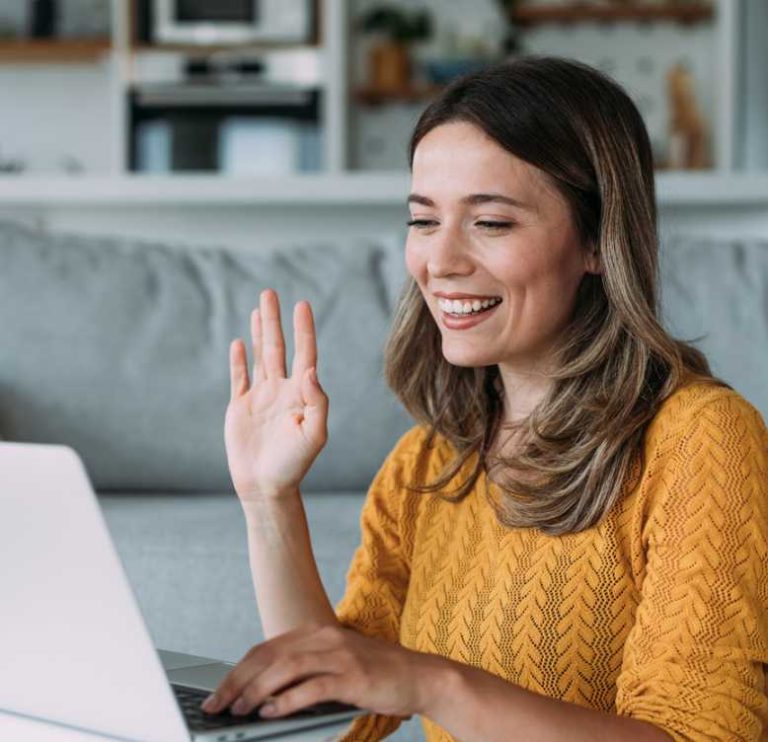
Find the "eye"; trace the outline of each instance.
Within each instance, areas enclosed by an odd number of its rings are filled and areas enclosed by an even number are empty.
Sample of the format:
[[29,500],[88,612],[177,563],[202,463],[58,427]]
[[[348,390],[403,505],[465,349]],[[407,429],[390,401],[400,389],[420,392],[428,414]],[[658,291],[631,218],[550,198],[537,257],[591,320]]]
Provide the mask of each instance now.
[[425,220],[413,219],[406,222],[407,226],[414,226],[417,228],[421,228],[428,225],[433,225],[437,223],[433,220]]
[[510,227],[514,224],[511,222],[487,221],[479,221],[475,224],[491,230],[502,230]]
[[[493,221],[477,221],[476,225],[492,230],[502,230],[513,226],[513,222]],[[407,226],[413,226],[417,228],[422,228],[428,226],[435,225],[437,222],[433,220],[413,219],[406,222]]]

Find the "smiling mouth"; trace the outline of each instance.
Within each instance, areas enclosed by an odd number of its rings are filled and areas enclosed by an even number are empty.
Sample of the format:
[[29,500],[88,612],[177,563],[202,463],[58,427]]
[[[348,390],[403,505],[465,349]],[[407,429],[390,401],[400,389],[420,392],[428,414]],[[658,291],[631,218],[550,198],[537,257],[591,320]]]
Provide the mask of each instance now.
[[438,304],[441,310],[448,316],[456,318],[469,317],[479,315],[489,311],[502,302],[501,297],[495,297],[485,300],[463,300],[439,299]]

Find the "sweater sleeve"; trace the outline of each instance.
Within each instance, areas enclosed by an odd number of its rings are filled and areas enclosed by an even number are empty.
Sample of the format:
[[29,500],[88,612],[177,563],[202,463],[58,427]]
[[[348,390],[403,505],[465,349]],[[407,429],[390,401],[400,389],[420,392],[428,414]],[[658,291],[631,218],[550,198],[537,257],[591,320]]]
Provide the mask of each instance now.
[[[369,636],[382,638],[395,643],[399,642],[400,618],[408,586],[410,573],[410,560],[402,548],[400,522],[406,492],[403,486],[413,474],[413,460],[418,452],[423,433],[417,425],[403,435],[382,465],[369,488],[360,516],[361,542],[354,553],[347,575],[345,593],[335,608],[336,615],[342,625]],[[342,742],[364,742],[382,739],[397,730],[403,718],[369,714],[356,719],[341,738]]]
[[768,729],[768,701],[765,671],[768,660],[768,432],[759,413],[734,391],[719,389],[705,398],[648,461],[654,490],[642,536],[646,550],[646,569],[634,624],[625,645],[616,698],[617,713],[650,722],[667,732],[677,742],[759,740],[764,726]]

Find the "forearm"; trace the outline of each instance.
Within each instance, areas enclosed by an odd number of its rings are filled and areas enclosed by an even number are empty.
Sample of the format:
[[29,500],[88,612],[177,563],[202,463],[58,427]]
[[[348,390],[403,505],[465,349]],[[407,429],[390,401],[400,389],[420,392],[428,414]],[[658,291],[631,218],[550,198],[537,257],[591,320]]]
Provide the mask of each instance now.
[[336,615],[322,584],[312,550],[307,520],[300,494],[297,490],[288,497],[241,502],[246,520],[250,567],[265,640],[307,623],[337,623]]
[[671,742],[671,736],[650,723],[588,708],[532,692],[476,667],[461,664],[444,658],[444,663],[425,663],[423,715],[433,720],[460,742],[507,742],[510,738],[542,742],[606,742],[619,739],[625,742]]

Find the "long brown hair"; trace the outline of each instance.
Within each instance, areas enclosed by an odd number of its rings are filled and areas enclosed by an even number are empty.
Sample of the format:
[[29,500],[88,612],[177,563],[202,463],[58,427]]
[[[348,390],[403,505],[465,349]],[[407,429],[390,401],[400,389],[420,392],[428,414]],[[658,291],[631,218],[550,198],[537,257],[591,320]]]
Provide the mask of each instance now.
[[[562,364],[547,376],[553,381],[550,392],[522,422],[504,423],[499,366],[472,368],[453,366],[442,357],[440,332],[415,281],[409,277],[401,294],[385,352],[386,381],[416,421],[429,427],[428,446],[439,433],[452,444],[455,454],[433,483],[409,485],[414,492],[433,492],[450,501],[462,500],[473,488],[482,470],[502,472],[500,503],[489,497],[500,522],[510,527],[537,527],[551,536],[577,532],[598,523],[642,471],[643,433],[665,399],[691,374],[715,384],[728,385],[712,376],[706,357],[693,346],[671,337],[658,321],[658,248],[653,160],[648,134],[637,108],[619,84],[586,64],[558,57],[529,56],[507,61],[455,80],[421,114],[409,143],[409,165],[420,140],[437,125],[459,121],[473,124],[512,154],[539,169],[566,199],[582,243],[596,246],[602,273],[585,275],[578,289],[573,315],[554,353]],[[491,444],[503,430],[520,436],[516,452],[506,456],[491,454]],[[449,494],[445,489],[475,453],[478,457],[468,477]]]

